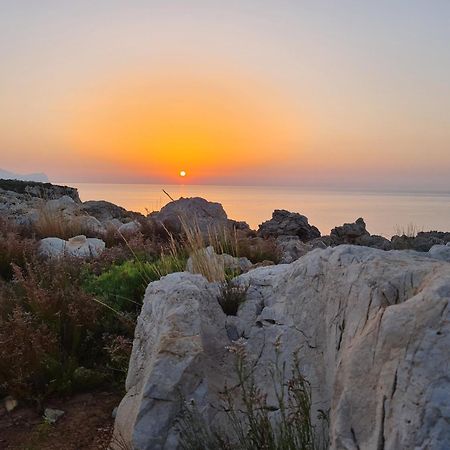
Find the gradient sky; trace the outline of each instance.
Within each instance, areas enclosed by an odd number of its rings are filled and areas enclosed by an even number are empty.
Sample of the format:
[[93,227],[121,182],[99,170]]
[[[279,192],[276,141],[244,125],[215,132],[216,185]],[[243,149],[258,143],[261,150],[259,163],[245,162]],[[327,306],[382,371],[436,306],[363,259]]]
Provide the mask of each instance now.
[[255,0],[192,0],[126,1],[0,0],[0,168],[18,172],[44,171],[53,181],[144,182],[174,182],[181,169],[187,170],[190,183],[243,184],[284,184],[450,190],[450,2],[446,0],[311,1]]

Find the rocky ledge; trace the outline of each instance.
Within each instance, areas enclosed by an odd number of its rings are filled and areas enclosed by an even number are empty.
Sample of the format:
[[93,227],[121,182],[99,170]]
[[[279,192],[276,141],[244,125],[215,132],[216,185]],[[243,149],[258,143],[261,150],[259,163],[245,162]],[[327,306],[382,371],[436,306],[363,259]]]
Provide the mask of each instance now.
[[291,264],[255,269],[235,279],[234,283],[246,286],[246,298],[235,316],[226,316],[218,302],[219,286],[198,275],[177,272],[149,285],[137,326],[126,386],[127,393],[118,410],[115,428],[115,436],[130,449],[179,449],[180,398],[193,399],[209,426],[221,421],[218,400],[225,384],[233,379],[233,363],[226,347],[239,337],[253,359],[256,382],[270,400],[276,395],[268,371],[279,350],[283,361],[291,364],[294,353],[298,353],[302,373],[311,382],[313,417],[318,410],[328,411],[330,444],[331,449],[407,449],[411,448],[450,449],[450,385],[448,375],[448,350],[450,346],[450,264],[414,252],[386,251],[343,244],[337,248],[317,249]]

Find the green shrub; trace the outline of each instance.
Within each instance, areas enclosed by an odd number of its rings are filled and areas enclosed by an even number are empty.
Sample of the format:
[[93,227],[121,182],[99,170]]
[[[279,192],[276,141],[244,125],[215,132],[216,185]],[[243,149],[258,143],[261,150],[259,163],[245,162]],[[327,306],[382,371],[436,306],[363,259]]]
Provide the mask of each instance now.
[[[111,322],[104,321],[108,314],[95,300],[93,296],[81,289],[84,278],[84,263],[67,258],[56,261],[41,261],[34,258],[22,268],[15,266],[15,277],[14,282],[0,284],[0,376],[0,394],[7,394],[19,397],[40,399],[54,392],[69,392],[82,386],[74,382],[74,374],[79,367],[84,367],[112,380],[114,375],[108,368],[109,358],[102,335],[106,332],[105,326]],[[121,318],[115,318],[117,323]]]
[[185,259],[179,255],[163,254],[160,258],[153,262],[139,260],[135,259],[112,265],[101,274],[88,276],[84,286],[87,291],[95,296],[108,306],[117,312],[130,313],[135,315],[139,313],[146,287],[152,281],[158,280],[162,276],[166,275],[170,273],[184,270],[185,263]]
[[11,280],[13,275],[13,265],[24,267],[27,260],[34,255],[35,255],[37,246],[34,240],[21,236],[18,231],[12,224],[5,221],[0,220],[0,279]]

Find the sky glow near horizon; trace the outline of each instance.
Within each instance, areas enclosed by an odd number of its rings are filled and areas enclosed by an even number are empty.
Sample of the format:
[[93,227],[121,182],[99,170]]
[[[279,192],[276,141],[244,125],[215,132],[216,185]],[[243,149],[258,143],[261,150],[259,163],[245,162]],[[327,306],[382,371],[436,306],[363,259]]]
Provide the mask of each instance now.
[[0,2],[0,168],[17,172],[46,172],[52,180],[115,182],[178,182],[181,169],[188,173],[183,182],[225,184],[301,184],[428,189],[450,189],[450,1],[284,1],[280,0],[182,1],[12,1]]

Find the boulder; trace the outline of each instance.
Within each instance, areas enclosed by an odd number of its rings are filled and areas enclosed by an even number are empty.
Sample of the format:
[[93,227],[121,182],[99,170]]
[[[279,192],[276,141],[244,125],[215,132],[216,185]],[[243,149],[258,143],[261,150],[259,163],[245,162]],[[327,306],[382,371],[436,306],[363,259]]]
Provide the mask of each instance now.
[[166,205],[158,212],[150,214],[150,218],[163,225],[169,232],[177,234],[183,232],[183,224],[192,229],[198,229],[205,238],[212,232],[217,231],[223,231],[223,229],[232,229],[235,222],[240,229],[244,226],[242,222],[237,222],[228,220],[227,215],[220,203],[210,202],[198,196],[193,198],[181,198]]
[[403,250],[408,249],[417,251],[422,252],[427,252],[435,245],[444,245],[450,241],[450,232],[428,231],[430,232],[420,232],[415,236],[408,236],[404,235],[400,236],[396,235],[391,238],[392,248],[394,249]]
[[52,237],[43,239],[39,241],[39,254],[45,257],[56,258],[68,256],[83,258],[97,257],[105,250],[105,243],[101,239],[93,238],[87,238],[83,234],[72,238],[67,241],[57,238]]
[[363,218],[359,218],[353,223],[346,223],[331,230],[330,237],[333,246],[334,245],[350,244],[377,248],[383,250],[391,250],[391,242],[387,239],[378,235],[372,235],[368,232]]
[[68,214],[73,211],[77,210],[80,206],[70,197],[65,195],[59,198],[50,200],[45,203],[45,209],[51,212],[64,211]]
[[130,235],[138,233],[140,231],[142,227],[140,223],[136,221],[132,221],[121,225],[118,229],[119,232],[124,235]]
[[307,242],[302,242],[299,237],[295,236],[279,236],[276,241],[279,250],[281,255],[279,262],[283,264],[290,263],[298,259],[306,254],[316,248],[326,248],[327,245],[323,242],[321,238],[317,238]]
[[188,273],[173,274],[149,285],[138,321],[126,385],[126,394],[119,407],[115,423],[115,437],[128,448],[145,449],[180,449],[178,420],[182,399],[193,400],[210,427],[224,423],[219,397],[225,385],[233,385],[235,375],[232,357],[225,347],[231,344],[230,339],[241,338],[251,359],[256,383],[269,399],[275,398],[273,382],[268,374],[277,353],[289,368],[297,351],[302,373],[312,384],[312,417],[315,422],[318,410],[328,411],[330,449],[397,449],[416,448],[439,449],[450,448],[450,384],[448,374],[448,350],[450,346],[450,264],[413,252],[387,252],[360,246],[342,245],[334,248],[315,249],[293,263],[253,269],[233,281],[247,287],[245,301],[239,308],[236,316],[225,316],[217,301],[220,291],[216,283],[209,283],[201,276]]
[[83,202],[81,207],[83,211],[87,214],[94,217],[103,223],[116,219],[120,220],[122,223],[131,219],[140,218],[145,217],[139,213],[132,212],[125,209],[110,202],[101,200],[103,201],[89,201]]
[[428,254],[433,258],[438,259],[444,261],[450,262],[450,243],[445,244],[447,245],[435,245],[429,250]]
[[320,237],[320,232],[316,227],[309,224],[307,217],[300,214],[291,212],[284,210],[275,210],[272,215],[273,218],[261,224],[257,232],[258,236],[265,238],[271,237],[288,236],[297,236],[300,240],[304,242]]

